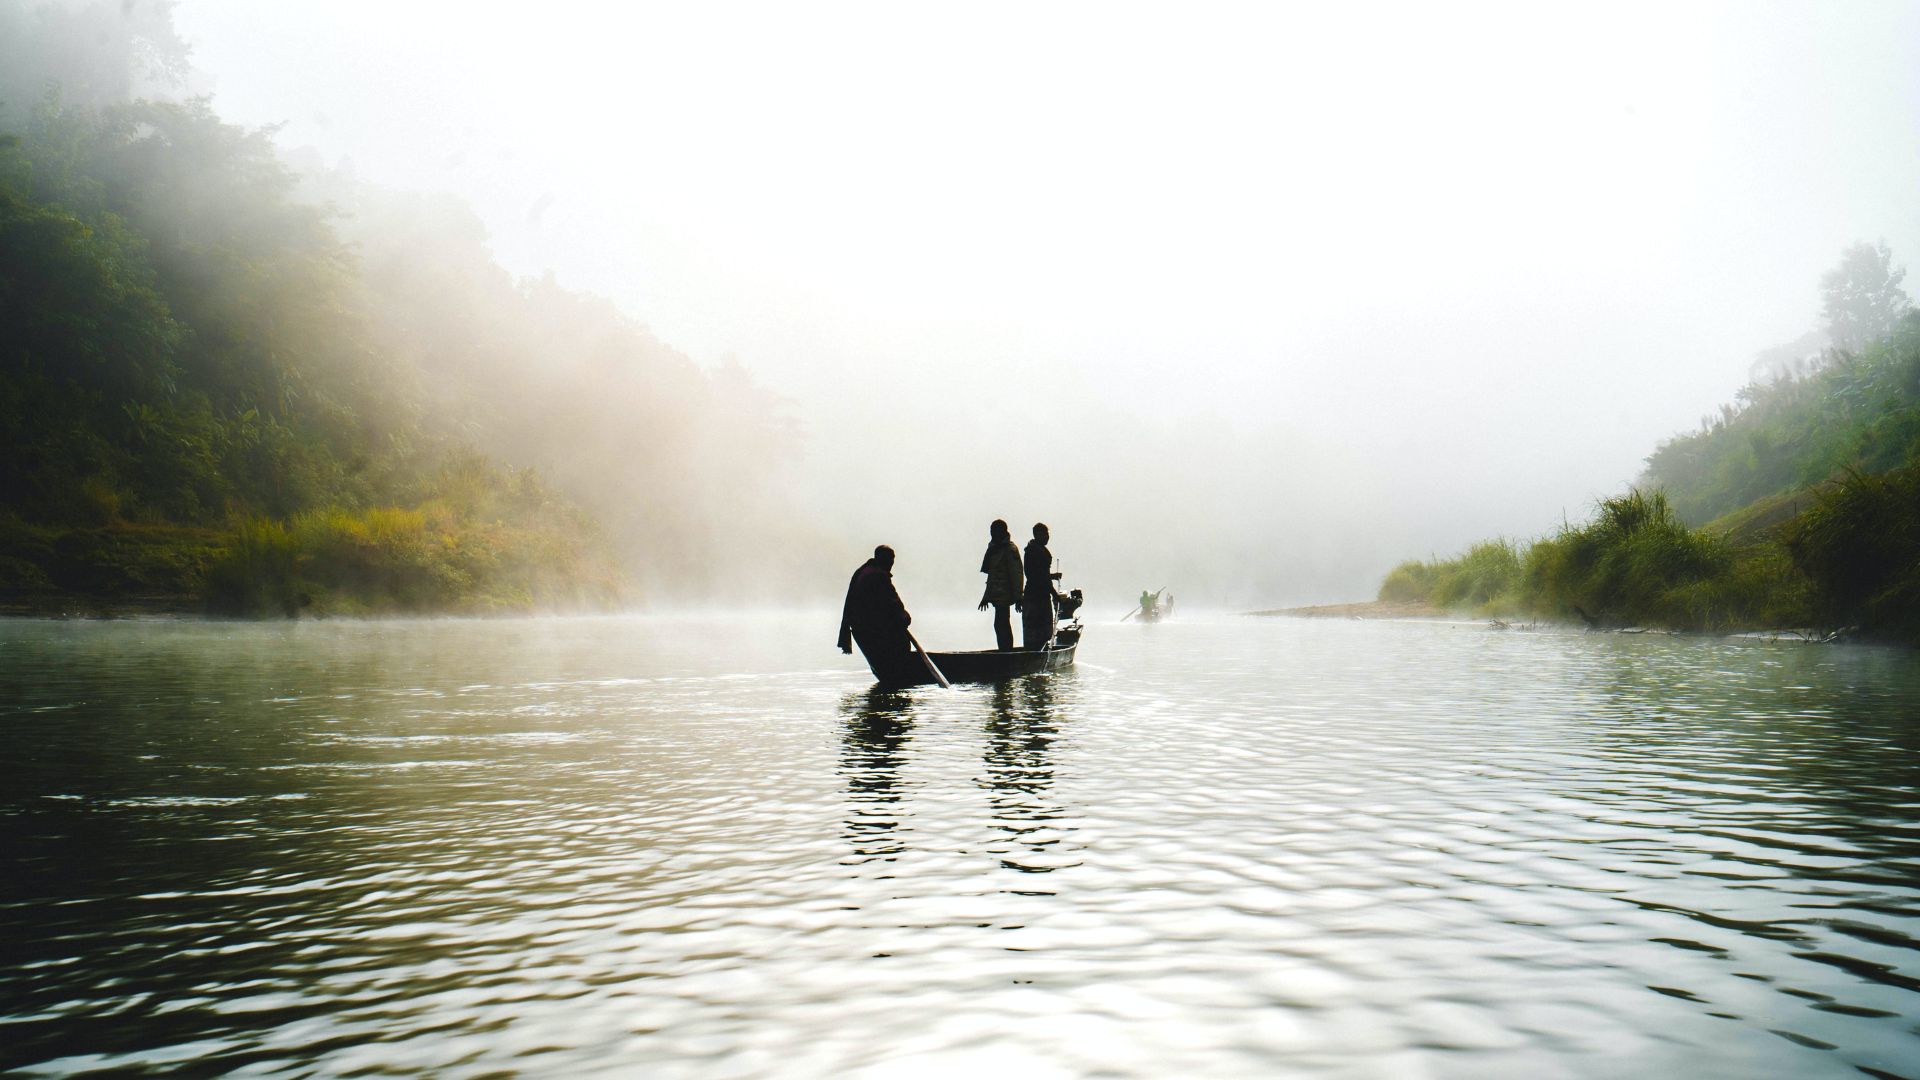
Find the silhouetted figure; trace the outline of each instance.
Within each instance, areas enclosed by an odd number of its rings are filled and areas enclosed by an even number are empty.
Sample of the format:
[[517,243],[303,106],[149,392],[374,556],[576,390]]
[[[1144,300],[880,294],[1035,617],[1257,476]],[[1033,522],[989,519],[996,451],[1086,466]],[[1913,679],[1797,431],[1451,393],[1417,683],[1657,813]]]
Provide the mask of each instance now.
[[879,545],[872,557],[852,574],[844,607],[838,642],[840,650],[849,654],[856,641],[876,676],[884,682],[903,681],[922,667],[912,656],[907,631],[911,619],[890,577],[896,554],[889,546]]
[[991,605],[994,610],[994,628],[998,650],[1014,649],[1014,637],[1011,623],[1010,610],[1021,605],[1024,584],[1020,551],[1011,539],[1006,521],[997,519],[990,524],[990,541],[982,560],[981,572],[988,576],[978,610],[985,610]]
[[1026,545],[1024,557],[1025,584],[1022,603],[1024,647],[1028,649],[1041,649],[1049,645],[1054,633],[1054,590],[1052,582],[1062,575],[1051,570],[1052,557],[1047,545],[1050,538],[1048,527],[1043,523],[1033,525],[1033,539]]
[[1143,621],[1152,621],[1156,616],[1157,596],[1153,593],[1143,590],[1139,599],[1139,607]]
[[1174,611],[1174,596],[1169,592],[1162,601],[1161,606],[1161,614],[1165,617],[1171,617]]

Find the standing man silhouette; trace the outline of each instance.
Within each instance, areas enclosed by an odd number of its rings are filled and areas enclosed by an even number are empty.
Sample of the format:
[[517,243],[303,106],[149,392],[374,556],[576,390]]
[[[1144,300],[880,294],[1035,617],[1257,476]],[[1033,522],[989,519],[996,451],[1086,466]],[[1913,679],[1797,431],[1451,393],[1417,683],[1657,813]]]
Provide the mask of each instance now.
[[1052,582],[1061,576],[1052,570],[1052,557],[1047,545],[1050,538],[1048,527],[1043,523],[1036,523],[1032,529],[1033,538],[1026,546],[1024,556],[1025,585],[1022,602],[1024,647],[1031,650],[1046,648],[1054,636],[1054,590]]

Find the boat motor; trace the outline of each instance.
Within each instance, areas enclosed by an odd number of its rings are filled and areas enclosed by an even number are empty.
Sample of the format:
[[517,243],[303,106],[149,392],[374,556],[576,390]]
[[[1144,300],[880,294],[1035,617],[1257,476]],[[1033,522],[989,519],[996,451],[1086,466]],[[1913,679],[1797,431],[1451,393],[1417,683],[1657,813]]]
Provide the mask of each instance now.
[[1054,596],[1054,603],[1057,616],[1060,621],[1065,622],[1073,619],[1076,611],[1084,604],[1084,598],[1082,590],[1076,588],[1069,593],[1063,594],[1056,592]]
[[1063,594],[1055,591],[1053,599],[1058,622],[1052,644],[1053,648],[1064,648],[1078,643],[1082,628],[1073,614],[1084,604],[1083,590],[1075,589],[1069,593]]

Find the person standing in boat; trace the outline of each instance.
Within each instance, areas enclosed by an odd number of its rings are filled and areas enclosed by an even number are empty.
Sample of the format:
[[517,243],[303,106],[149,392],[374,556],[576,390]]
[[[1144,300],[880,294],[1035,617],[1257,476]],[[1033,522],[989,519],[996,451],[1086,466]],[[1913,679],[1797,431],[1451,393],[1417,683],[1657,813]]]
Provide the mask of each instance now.
[[994,628],[998,650],[1006,651],[1014,649],[1014,638],[1010,614],[1011,609],[1021,606],[1024,585],[1020,550],[1010,537],[1010,531],[1006,521],[997,519],[990,524],[990,540],[981,565],[981,572],[988,576],[978,610],[985,611],[990,605],[994,610]]
[[1047,545],[1050,539],[1048,527],[1043,523],[1033,525],[1033,537],[1026,546],[1024,557],[1025,584],[1022,602],[1024,647],[1031,650],[1044,648],[1050,643],[1054,633],[1054,591],[1053,584],[1061,575],[1052,571],[1052,557]]
[[856,641],[877,676],[914,671],[917,666],[913,662],[908,634],[911,619],[890,576],[896,555],[889,545],[875,547],[873,556],[852,574],[844,606],[837,645],[843,653],[850,653]]

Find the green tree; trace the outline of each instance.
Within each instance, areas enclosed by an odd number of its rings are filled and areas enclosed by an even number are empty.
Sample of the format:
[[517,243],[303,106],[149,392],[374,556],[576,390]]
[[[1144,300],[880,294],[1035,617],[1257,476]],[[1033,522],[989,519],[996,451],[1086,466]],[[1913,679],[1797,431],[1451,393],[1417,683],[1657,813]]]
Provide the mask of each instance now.
[[6,109],[26,110],[57,84],[64,100],[75,105],[100,108],[183,84],[189,72],[189,50],[172,25],[172,0],[0,0],[0,118],[6,118]]
[[1906,268],[1892,268],[1890,249],[1884,244],[1856,243],[1843,251],[1841,261],[1821,278],[1823,313],[1832,343],[1840,349],[1857,350],[1886,336],[1913,304],[1901,287]]
[[[196,587],[220,610],[281,612],[310,593],[316,610],[524,607],[569,598],[597,603],[620,586],[601,554],[617,552],[631,581],[688,593],[750,586],[736,568],[764,558],[767,538],[782,537],[790,555],[812,542],[787,514],[778,473],[799,439],[780,402],[734,364],[706,371],[609,302],[544,281],[516,282],[493,260],[480,220],[452,199],[381,192],[340,173],[291,167],[268,130],[226,124],[204,100],[142,100],[188,71],[167,0],[0,0],[0,432],[0,590],[47,586],[106,596],[142,581],[175,597]],[[100,572],[112,553],[142,543],[178,573]]]

